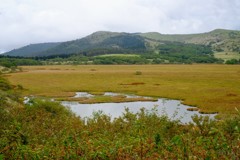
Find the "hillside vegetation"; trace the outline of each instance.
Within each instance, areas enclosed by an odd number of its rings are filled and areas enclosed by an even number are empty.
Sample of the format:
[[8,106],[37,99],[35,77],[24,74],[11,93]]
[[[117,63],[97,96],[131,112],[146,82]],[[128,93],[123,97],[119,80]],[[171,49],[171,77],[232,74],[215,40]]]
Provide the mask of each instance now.
[[[208,57],[213,58],[214,57],[213,52],[229,52],[240,53],[240,31],[235,31],[218,29],[213,31],[205,33],[198,34],[172,35],[161,34],[156,32],[144,33],[126,33],[110,32],[102,31],[96,32],[90,35],[83,38],[66,42],[58,43],[51,43],[37,44],[26,46],[22,48],[14,50],[4,54],[5,55],[16,56],[33,57],[59,56],[76,54],[89,57],[98,55],[111,54],[149,54],[162,55],[156,59],[164,61],[171,61],[172,54],[176,54],[170,50],[167,52],[161,49],[163,48],[170,48],[173,44],[179,46],[184,49],[178,49],[177,51],[179,55],[186,58],[188,56],[187,61],[194,62],[192,63],[198,62],[193,60],[200,56],[201,60],[201,56],[208,55]],[[187,48],[191,45],[194,46],[195,44],[196,48],[192,51],[198,54],[193,58],[191,56],[189,57],[189,51],[183,48]],[[202,47],[203,47],[212,52],[206,51],[201,50],[203,49],[197,50]],[[206,63],[213,62],[217,62],[217,60],[210,60]],[[164,59],[159,58],[164,56]]]
[[182,42],[185,43],[201,44],[202,45],[211,46],[214,52],[215,51],[222,51],[231,52],[229,51],[236,52],[240,52],[240,31],[226,30],[221,29],[217,29],[210,32],[199,34],[195,34],[169,35],[161,34],[156,32],[144,33],[140,34],[141,36],[146,37],[150,39],[162,41]]

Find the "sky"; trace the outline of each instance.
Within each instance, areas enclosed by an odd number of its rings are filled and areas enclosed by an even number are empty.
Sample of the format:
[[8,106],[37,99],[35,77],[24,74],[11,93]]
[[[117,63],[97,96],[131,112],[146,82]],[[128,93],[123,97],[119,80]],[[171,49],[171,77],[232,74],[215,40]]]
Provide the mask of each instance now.
[[81,38],[97,31],[103,31],[126,32],[132,33],[139,32],[158,32],[164,34],[178,34],[199,33],[208,32],[217,28],[236,30],[240,30],[240,0],[0,0],[0,53],[21,47],[28,44],[48,42],[61,42]]

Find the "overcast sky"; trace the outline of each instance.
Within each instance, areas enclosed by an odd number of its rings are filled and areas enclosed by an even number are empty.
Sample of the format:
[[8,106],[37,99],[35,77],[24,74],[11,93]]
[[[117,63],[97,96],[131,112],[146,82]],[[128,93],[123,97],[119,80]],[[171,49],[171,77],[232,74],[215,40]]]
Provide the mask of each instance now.
[[236,30],[240,30],[240,0],[0,0],[0,52],[8,51],[31,43],[52,42],[65,41],[80,38],[99,30],[123,32],[149,32],[153,31],[168,34],[178,33],[178,34],[207,32],[217,28],[222,28]]

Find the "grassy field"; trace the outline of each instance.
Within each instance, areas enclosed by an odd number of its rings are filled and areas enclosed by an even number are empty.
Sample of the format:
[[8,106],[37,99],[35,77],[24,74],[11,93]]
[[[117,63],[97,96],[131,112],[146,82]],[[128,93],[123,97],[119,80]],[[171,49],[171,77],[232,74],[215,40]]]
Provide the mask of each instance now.
[[240,109],[240,65],[107,65],[103,66],[99,65],[81,65],[79,66],[30,66],[22,67],[24,72],[8,74],[7,77],[11,83],[16,85],[20,84],[27,90],[23,91],[25,95],[38,95],[52,97],[66,97],[73,96],[75,91],[87,91],[93,93],[100,93],[108,91],[113,92],[132,93],[139,95],[161,97],[176,99],[181,99],[186,104],[199,107],[203,112],[214,112],[216,111],[222,114],[235,113],[235,108]]
[[240,59],[240,53],[236,52],[218,52],[213,55],[217,58],[223,59],[225,61],[233,59],[238,59],[236,60]]

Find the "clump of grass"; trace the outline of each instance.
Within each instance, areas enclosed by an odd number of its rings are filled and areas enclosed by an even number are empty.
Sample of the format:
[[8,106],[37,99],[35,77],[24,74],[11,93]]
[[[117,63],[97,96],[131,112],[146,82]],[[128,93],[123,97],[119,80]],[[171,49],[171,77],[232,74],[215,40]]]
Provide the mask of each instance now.
[[97,71],[97,70],[92,68],[92,69],[89,70],[91,71]]
[[141,71],[137,71],[136,70],[135,75],[142,75],[142,72]]

